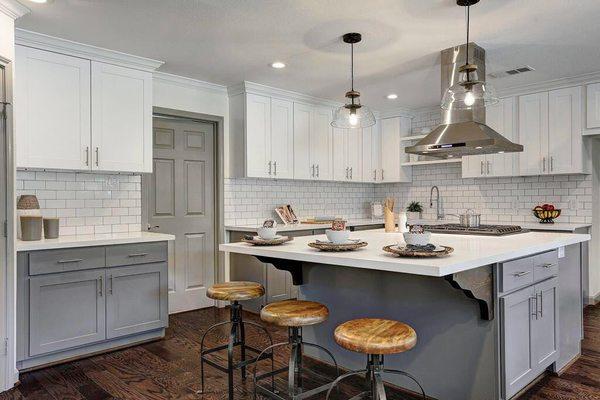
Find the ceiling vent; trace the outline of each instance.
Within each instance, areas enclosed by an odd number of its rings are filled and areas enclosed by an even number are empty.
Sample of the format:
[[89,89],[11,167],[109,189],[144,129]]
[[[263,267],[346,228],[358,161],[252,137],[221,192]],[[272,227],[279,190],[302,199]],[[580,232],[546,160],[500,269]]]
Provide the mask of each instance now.
[[488,77],[493,79],[497,79],[509,76],[512,76],[528,72],[535,71],[535,69],[528,65],[524,65],[526,66],[523,66],[504,71],[497,72],[493,72],[487,75]]

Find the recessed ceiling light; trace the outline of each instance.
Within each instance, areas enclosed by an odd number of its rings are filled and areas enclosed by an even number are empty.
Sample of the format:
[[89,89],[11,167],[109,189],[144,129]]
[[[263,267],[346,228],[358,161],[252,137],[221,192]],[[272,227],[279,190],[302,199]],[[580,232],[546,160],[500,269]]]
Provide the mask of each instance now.
[[272,68],[279,69],[285,68],[286,64],[282,62],[278,61],[277,62],[273,62],[271,65]]
[[391,94],[389,94],[385,97],[387,97],[387,99],[393,100],[398,98],[398,95],[393,93]]
[[41,4],[51,3],[54,0],[29,0],[29,1],[34,3]]

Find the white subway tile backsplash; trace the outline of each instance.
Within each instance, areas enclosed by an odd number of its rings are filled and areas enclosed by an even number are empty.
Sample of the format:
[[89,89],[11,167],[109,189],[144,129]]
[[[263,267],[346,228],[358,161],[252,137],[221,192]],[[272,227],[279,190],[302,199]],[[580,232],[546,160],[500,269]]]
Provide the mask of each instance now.
[[94,174],[90,173],[31,171],[18,171],[16,185],[17,195],[34,194],[38,197],[43,215],[49,217],[57,217],[61,219],[61,235],[86,234],[137,231],[141,231],[141,177],[137,175]]

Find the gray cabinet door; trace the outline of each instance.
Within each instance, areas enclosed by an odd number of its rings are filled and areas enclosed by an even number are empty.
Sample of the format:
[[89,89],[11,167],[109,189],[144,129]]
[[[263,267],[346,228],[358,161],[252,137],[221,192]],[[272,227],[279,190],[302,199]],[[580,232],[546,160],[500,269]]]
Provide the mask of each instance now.
[[529,383],[534,376],[534,366],[532,362],[532,332],[535,319],[535,309],[534,305],[535,293],[533,287],[529,287],[501,298],[502,336],[502,351],[504,370],[504,379],[505,398],[510,398]]
[[104,282],[105,272],[101,270],[91,270],[36,276],[30,278],[29,310],[29,338],[30,344],[29,357],[75,347],[103,340],[105,339],[105,293]]
[[107,270],[107,288],[106,302],[107,338],[109,339],[166,327],[167,323],[168,292],[167,285],[167,262],[144,264],[131,266],[111,268]]
[[554,362],[558,357],[558,296],[558,278],[554,278],[535,285],[536,305],[536,317],[534,321],[532,333],[532,356],[534,367],[538,373],[544,370]]

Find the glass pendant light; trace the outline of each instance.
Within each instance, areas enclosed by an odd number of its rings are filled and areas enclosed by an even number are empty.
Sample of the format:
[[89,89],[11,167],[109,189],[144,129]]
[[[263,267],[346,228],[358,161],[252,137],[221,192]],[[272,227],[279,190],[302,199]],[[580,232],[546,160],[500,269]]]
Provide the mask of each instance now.
[[351,90],[346,93],[347,103],[335,110],[331,126],[339,128],[363,128],[373,126],[376,122],[373,114],[367,106],[361,105],[360,100],[360,93],[354,90],[354,80],[353,59],[354,55],[353,48],[354,44],[360,42],[362,38],[360,33],[348,33],[343,35],[343,41],[351,45]]
[[446,90],[442,99],[441,108],[445,110],[465,110],[492,105],[500,102],[492,85],[479,80],[477,72],[477,65],[473,64],[469,64],[469,39],[470,17],[470,6],[479,2],[479,0],[457,0],[457,5],[466,7],[467,21],[467,30],[466,53],[465,64],[459,68],[459,78],[457,82]]

